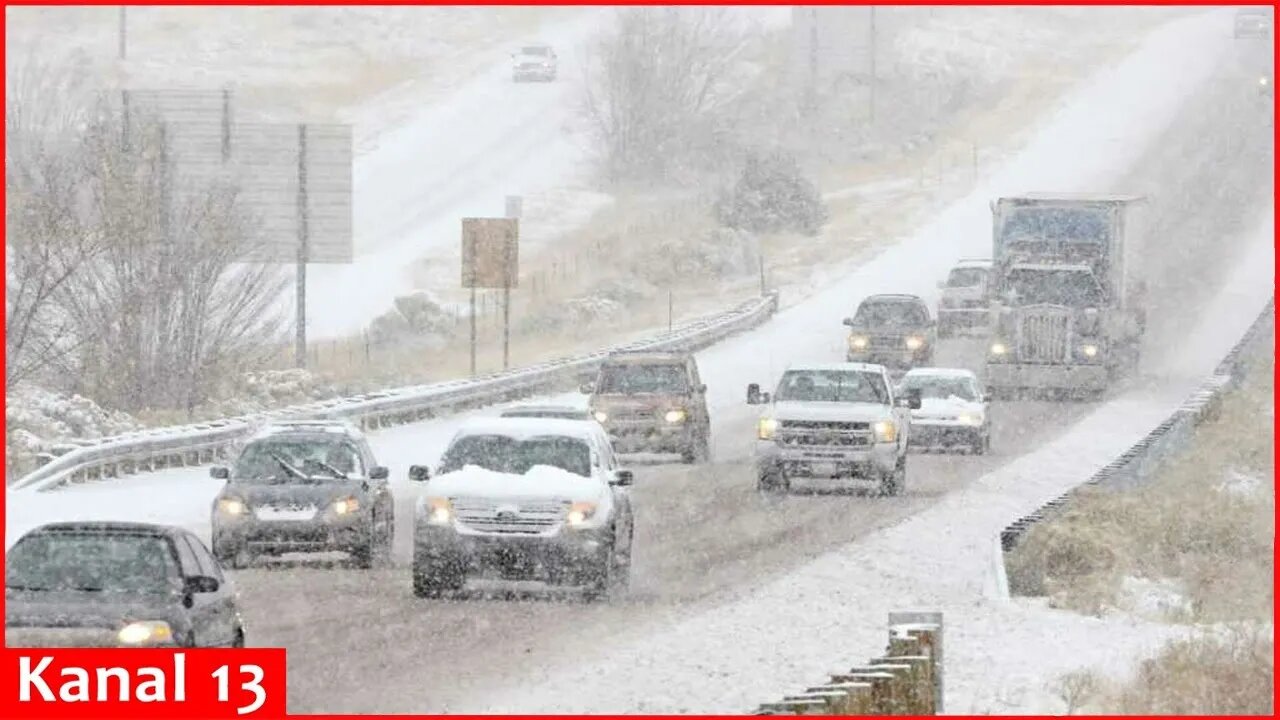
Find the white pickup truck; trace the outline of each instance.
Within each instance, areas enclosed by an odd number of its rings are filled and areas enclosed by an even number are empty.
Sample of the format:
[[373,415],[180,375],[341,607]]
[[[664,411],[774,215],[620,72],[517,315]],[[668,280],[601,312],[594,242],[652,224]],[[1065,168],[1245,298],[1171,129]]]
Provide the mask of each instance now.
[[748,385],[748,404],[767,406],[758,419],[755,458],[760,492],[789,492],[792,478],[847,478],[876,481],[882,494],[895,496],[904,490],[907,478],[907,453],[911,410],[922,406],[919,394],[896,398],[887,370],[881,365],[857,363],[793,365],[784,372],[773,394],[761,392],[758,384]]

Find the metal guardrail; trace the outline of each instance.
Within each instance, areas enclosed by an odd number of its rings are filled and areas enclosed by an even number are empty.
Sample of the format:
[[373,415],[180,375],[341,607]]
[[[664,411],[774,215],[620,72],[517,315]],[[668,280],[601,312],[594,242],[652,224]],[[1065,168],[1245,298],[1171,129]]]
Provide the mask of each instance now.
[[473,379],[448,381],[376,392],[348,398],[333,399],[204,423],[144,430],[86,442],[11,483],[8,490],[46,491],[70,482],[107,478],[170,467],[208,463],[226,456],[231,448],[267,423],[284,419],[315,418],[348,419],[365,430],[420,421],[476,407],[490,405],[562,387],[592,374],[609,353],[628,351],[696,351],[739,332],[762,324],[778,310],[777,291],[745,302],[732,309],[690,322],[655,337],[607,348],[591,353]]
[[1180,407],[1145,437],[1085,482],[1050,501],[1035,511],[1020,518],[1002,530],[1000,540],[1003,552],[1007,553],[1014,549],[1032,526],[1063,511],[1077,491],[1084,487],[1103,487],[1121,490],[1134,488],[1145,484],[1161,464],[1175,451],[1184,445],[1204,419],[1212,417],[1226,392],[1239,386],[1245,374],[1243,353],[1268,324],[1274,324],[1274,296],[1245,333],[1218,365],[1213,373]]

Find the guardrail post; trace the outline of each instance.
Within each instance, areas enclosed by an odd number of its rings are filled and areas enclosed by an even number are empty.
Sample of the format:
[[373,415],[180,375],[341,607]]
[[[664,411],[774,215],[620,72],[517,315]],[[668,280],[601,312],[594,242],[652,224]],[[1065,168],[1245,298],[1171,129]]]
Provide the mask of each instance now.
[[[932,689],[932,714],[940,714],[944,712],[943,697],[944,693],[943,614],[939,612],[891,612],[889,616],[890,634],[890,656],[894,651],[894,638],[909,638],[915,641],[919,654],[930,658],[927,672]],[[908,647],[900,643],[901,648]]]

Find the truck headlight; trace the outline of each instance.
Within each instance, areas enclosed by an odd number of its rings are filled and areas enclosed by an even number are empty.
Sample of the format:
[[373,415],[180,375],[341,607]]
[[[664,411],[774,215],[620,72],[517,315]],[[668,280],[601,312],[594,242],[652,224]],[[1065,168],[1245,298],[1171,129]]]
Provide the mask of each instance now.
[[1003,343],[998,341],[992,343],[989,349],[991,355],[999,357],[1007,354],[1008,350],[1007,346]]
[[982,424],[982,416],[974,413],[960,413],[957,418],[961,424],[971,426],[978,426]]
[[686,411],[683,409],[673,409],[668,411],[667,411],[664,417],[666,422],[674,424],[683,422],[686,418]]
[[1085,344],[1081,346],[1080,351],[1086,358],[1093,358],[1097,356],[1099,351],[1098,345],[1090,344]]
[[896,442],[898,431],[896,424],[891,421],[879,421],[873,425],[876,442],[883,443],[891,443]]
[[224,498],[219,500],[217,506],[219,511],[224,514],[229,515],[236,516],[245,514],[248,509],[246,503],[238,498]]
[[440,497],[429,497],[423,506],[423,510],[428,524],[435,525],[451,525],[453,518],[453,510],[451,502],[448,498]]
[[600,423],[604,423],[608,419],[608,415],[606,412],[597,410],[592,412],[592,414],[596,421]]
[[848,340],[850,348],[854,350],[862,350],[867,348],[869,341],[866,336],[856,335],[851,335]]
[[905,343],[908,350],[919,350],[924,344],[924,338],[917,336],[910,336],[906,338]]
[[142,621],[129,623],[117,633],[117,641],[124,645],[150,645],[166,643],[172,641],[172,630],[167,622],[159,621]]
[[587,522],[594,514],[597,507],[595,503],[585,502],[575,502],[570,507],[566,515],[566,522],[571,526],[578,526]]
[[774,437],[779,424],[775,418],[768,417],[762,418],[758,421],[758,438],[761,440],[772,440]]
[[333,502],[332,507],[335,514],[342,515],[352,514],[358,510],[360,505],[358,499],[354,497],[344,497]]

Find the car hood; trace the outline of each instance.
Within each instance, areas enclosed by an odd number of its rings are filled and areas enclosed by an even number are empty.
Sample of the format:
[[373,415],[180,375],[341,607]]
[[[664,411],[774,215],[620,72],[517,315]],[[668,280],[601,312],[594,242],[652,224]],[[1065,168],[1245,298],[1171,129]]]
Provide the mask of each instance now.
[[428,481],[423,490],[423,497],[560,500],[568,502],[599,502],[605,491],[604,483],[594,478],[584,477],[551,466],[535,466],[523,475],[497,472],[476,466],[469,465],[459,470],[439,475]]
[[625,412],[664,410],[676,407],[686,407],[689,402],[686,397],[674,394],[654,394],[652,395],[596,395],[592,397],[590,405],[594,409],[609,412]]
[[542,56],[530,55],[516,55],[514,59],[516,64],[535,64],[552,63],[553,59]]
[[173,623],[173,608],[177,601],[176,596],[168,593],[143,594],[95,593],[72,591],[36,591],[6,590],[5,614],[7,627],[65,627],[117,629],[134,620],[161,620]]
[[946,398],[923,398],[919,409],[912,410],[912,418],[926,418],[953,417],[960,413],[981,414],[984,410],[982,403],[967,400],[954,396]]
[[767,414],[779,420],[828,421],[875,421],[893,418],[889,405],[870,403],[801,402],[786,401],[775,403]]
[[911,335],[922,335],[927,334],[929,327],[925,325],[915,326],[872,326],[856,324],[850,328],[850,333],[872,336],[886,336],[895,337]]
[[364,492],[363,481],[355,480],[335,481],[309,483],[263,483],[239,481],[227,485],[219,494],[219,498],[234,497],[242,500],[251,506],[262,505],[295,504],[323,506],[335,500],[352,496],[362,496]]

